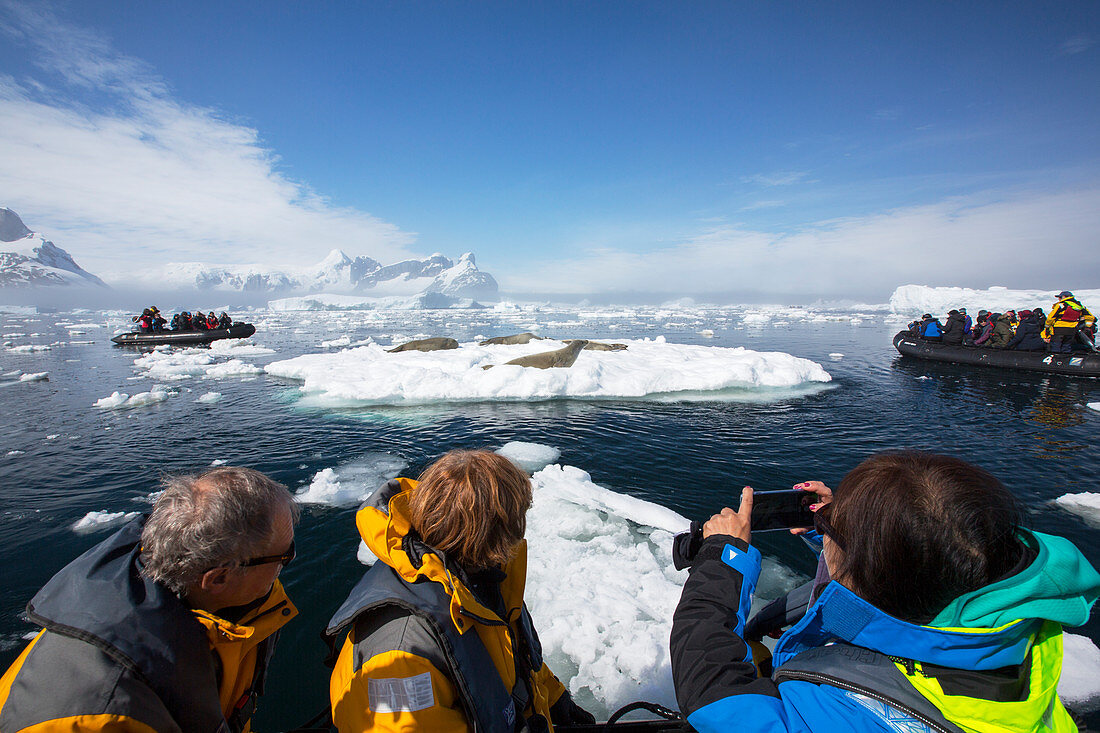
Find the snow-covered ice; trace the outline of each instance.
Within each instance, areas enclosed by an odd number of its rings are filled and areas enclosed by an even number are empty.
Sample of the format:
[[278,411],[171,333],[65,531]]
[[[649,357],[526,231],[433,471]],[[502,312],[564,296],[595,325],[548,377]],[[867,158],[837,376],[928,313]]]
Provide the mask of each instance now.
[[1063,637],[1064,654],[1062,667],[1063,672],[1058,685],[1059,696],[1066,705],[1079,712],[1090,712],[1100,709],[1100,649],[1088,637],[1064,632]]
[[1091,403],[1087,403],[1087,407],[1094,410],[1099,411],[1100,411],[1100,402],[1093,402]]
[[138,516],[140,512],[123,512],[91,511],[71,526],[74,532],[87,532],[103,530],[130,521]]
[[1094,492],[1085,492],[1073,494],[1065,494],[1054,500],[1057,505],[1063,509],[1080,516],[1092,524],[1100,526],[1100,493]]
[[[246,344],[233,347],[206,348],[166,349],[159,348],[135,359],[134,364],[136,368],[143,371],[150,378],[161,380],[179,380],[197,376],[213,378],[258,374],[264,372],[261,368],[236,358],[237,355],[266,354],[275,352],[258,346]],[[225,361],[218,360],[227,356],[232,357]]]
[[294,497],[299,503],[324,504],[339,506],[355,506],[367,498],[386,481],[398,475],[408,464],[402,459],[385,453],[370,454],[333,468],[326,468],[316,473],[309,486],[299,490]]
[[790,388],[831,381],[831,377],[819,364],[781,352],[755,352],[742,347],[729,348],[667,343],[663,336],[652,340],[627,340],[628,350],[615,352],[582,351],[571,368],[536,369],[504,364],[511,359],[564,347],[560,341],[547,340],[512,346],[463,344],[457,349],[424,353],[413,351],[389,354],[380,346],[370,345],[333,353],[311,354],[269,364],[265,369],[269,374],[300,380],[303,404],[321,406],[428,403],[442,401],[505,400],[540,400],[569,397],[580,398],[718,399],[761,388]]
[[551,446],[527,442],[513,441],[506,444],[495,452],[509,459],[523,470],[529,473],[537,472],[559,459],[561,454],[560,450]]
[[[966,307],[971,316],[976,316],[979,309],[985,309],[994,312],[1002,312],[1011,309],[1030,309],[1040,307],[1047,311],[1057,300],[1058,291],[1034,290],[1013,290],[1002,287],[993,287],[984,290],[956,287],[934,287],[919,285],[904,285],[896,289],[890,299],[891,311],[898,314],[919,315],[926,312],[938,316],[943,316],[951,309]],[[1074,290],[1074,295],[1088,307],[1090,303],[1100,303],[1100,290]]]
[[36,373],[30,373],[22,374],[19,378],[20,383],[21,382],[48,381],[49,372],[40,372]]
[[93,406],[102,409],[129,409],[162,402],[168,399],[171,393],[164,390],[151,390],[151,391],[139,393],[132,396],[118,391],[113,392],[110,396],[99,399]]

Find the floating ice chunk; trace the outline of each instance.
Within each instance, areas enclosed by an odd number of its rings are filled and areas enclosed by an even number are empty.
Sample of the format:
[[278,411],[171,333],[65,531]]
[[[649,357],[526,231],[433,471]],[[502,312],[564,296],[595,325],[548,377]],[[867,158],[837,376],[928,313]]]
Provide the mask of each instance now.
[[17,353],[31,353],[51,350],[52,345],[34,344],[27,345],[13,346],[8,349],[10,352]]
[[118,391],[107,397],[101,398],[92,406],[103,409],[128,409],[166,401],[171,393],[160,389],[139,393],[132,396]]
[[357,561],[364,565],[371,566],[377,561],[377,557],[370,550],[364,541],[360,540],[356,555]]
[[11,450],[6,453],[6,456],[10,456],[8,457],[22,455],[26,452],[25,451],[19,450]]
[[59,435],[61,434],[48,434],[46,437],[47,440],[53,440],[61,436]]
[[931,378],[932,377],[926,375],[922,375],[915,378],[917,381],[930,380]]
[[48,381],[49,376],[49,372],[41,372],[37,373],[32,373],[22,374],[19,379],[20,382]]
[[295,500],[301,503],[324,504],[339,506],[353,506],[362,502],[386,481],[394,477],[407,466],[406,462],[398,457],[383,453],[377,453],[368,455],[339,466],[335,469],[326,468],[316,473],[309,486],[296,492]]
[[741,394],[746,390],[764,387],[785,388],[831,381],[830,375],[817,363],[780,352],[757,352],[744,349],[665,343],[664,338],[626,341],[629,350],[614,352],[582,351],[571,368],[536,369],[504,364],[514,358],[562,348],[563,343],[547,340],[512,346],[464,344],[456,350],[388,353],[376,344],[333,353],[311,354],[269,364],[265,369],[269,374],[303,381],[300,392],[306,404],[329,406],[483,400],[542,400],[566,397],[587,398],[633,398],[666,399],[674,395],[720,398],[716,393]]
[[835,352],[828,355],[831,360],[838,361],[844,358],[845,355],[843,353]]
[[249,363],[243,362],[238,359],[231,359],[230,361],[212,366],[206,369],[205,377],[210,378],[215,378],[231,376],[262,374],[264,370],[261,368]]
[[1087,404],[1087,407],[1094,410],[1100,411],[1100,402],[1093,402]]
[[213,404],[222,400],[223,394],[216,392],[207,392],[200,396],[196,401],[196,402],[204,404]]
[[228,461],[224,459],[213,459],[210,464],[212,466],[218,466],[225,465]]
[[1085,493],[1067,494],[1063,495],[1054,500],[1056,504],[1065,510],[1080,516],[1090,523],[1100,526],[1100,493],[1092,492],[1083,492]]
[[238,339],[224,339],[211,342],[208,350],[217,355],[236,356],[257,356],[277,353],[275,350],[261,345]]
[[529,473],[537,472],[559,459],[561,454],[560,450],[551,446],[534,443],[513,441],[506,444],[495,452],[509,459],[523,470]]
[[[632,700],[645,699],[675,708],[668,644],[671,622],[687,573],[673,570],[671,552],[673,533],[688,528],[689,520],[669,509],[595,485],[585,471],[575,467],[553,465],[533,475],[534,501],[526,521],[529,555],[526,599],[543,645],[544,656],[580,704],[604,720],[610,712]],[[802,581],[767,557],[757,593],[760,603],[783,594]]]
[[127,522],[137,517],[140,512],[121,512],[91,511],[71,526],[74,532],[90,532],[97,531]]
[[352,343],[350,337],[345,335],[336,339],[324,341],[320,344],[321,348],[335,348],[348,346]]
[[703,329],[697,333],[705,338],[714,338],[715,332],[711,329]]
[[1063,639],[1064,655],[1062,664],[1063,672],[1058,685],[1058,694],[1065,704],[1079,712],[1092,712],[1100,708],[1100,651],[1093,641],[1084,636],[1064,632]]

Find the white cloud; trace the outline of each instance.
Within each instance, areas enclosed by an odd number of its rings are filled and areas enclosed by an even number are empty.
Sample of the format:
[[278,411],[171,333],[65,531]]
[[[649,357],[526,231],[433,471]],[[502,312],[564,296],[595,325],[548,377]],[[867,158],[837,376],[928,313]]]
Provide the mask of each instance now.
[[1042,287],[1047,289],[1096,287],[1100,279],[1100,248],[1095,246],[1096,231],[1100,231],[1100,187],[1065,192],[1026,194],[996,201],[976,196],[895,210],[867,217],[820,222],[796,233],[783,235],[727,226],[710,228],[675,245],[640,254],[617,248],[602,248],[578,259],[537,262],[527,272],[501,278],[502,289],[515,292],[591,293],[613,291],[665,293],[769,293],[817,295],[872,295],[884,299],[897,285],[911,282],[947,285]]
[[12,4],[0,6],[0,33],[27,46],[49,81],[0,76],[0,204],[18,211],[32,230],[40,231],[71,252],[86,269],[108,277],[140,265],[189,260],[297,265],[315,263],[335,246],[390,262],[407,257],[415,236],[367,213],[335,205],[279,172],[275,155],[264,146],[257,130],[224,117],[220,112],[173,99],[166,84],[144,62],[118,54],[103,38],[67,24],[45,11]]
[[755,184],[770,187],[792,185],[800,182],[804,182],[809,174],[805,171],[778,171],[768,174],[758,174],[744,177],[742,182]]
[[1060,55],[1074,55],[1082,53],[1091,48],[1097,42],[1094,38],[1082,35],[1068,39],[1061,44],[1059,49]]

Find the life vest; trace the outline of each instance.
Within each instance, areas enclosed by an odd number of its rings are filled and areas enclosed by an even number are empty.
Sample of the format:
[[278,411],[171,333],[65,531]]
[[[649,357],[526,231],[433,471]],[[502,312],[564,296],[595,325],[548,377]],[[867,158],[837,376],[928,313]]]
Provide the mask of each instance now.
[[[27,617],[44,628],[32,645],[46,644],[50,635],[75,639],[101,651],[94,671],[82,671],[106,679],[117,679],[120,667],[145,685],[126,705],[135,710],[151,710],[162,706],[180,730],[201,733],[242,733],[247,730],[261,692],[278,633],[268,628],[266,637],[257,636],[255,664],[228,714],[224,712],[207,622],[232,625],[207,613],[203,621],[170,590],[140,574],[140,540],[145,518],[132,522],[61,570],[36,594],[27,607]],[[0,703],[2,729],[19,730],[45,721],[35,716],[57,719],[61,705],[61,717],[118,717],[117,713],[105,716],[103,691],[92,682],[86,689],[71,683],[50,708],[22,698],[12,708],[17,720],[8,719],[8,700],[19,694],[16,689],[32,690],[48,688],[54,683],[42,677],[58,672],[48,662],[42,667],[31,647],[4,676],[7,681],[21,680]],[[283,600],[269,599],[259,613],[268,619],[268,627],[281,627],[296,612],[276,585]],[[156,695],[157,701],[139,699],[142,694]]]
[[[1063,655],[1061,625],[1047,621],[1036,636],[1031,650],[1020,669],[1017,680],[985,680],[971,672],[922,664],[911,659],[892,657],[870,649],[840,642],[807,650],[777,668],[772,676],[775,682],[800,681],[839,688],[860,705],[896,720],[899,712],[934,733],[961,733],[965,730],[992,733],[1016,728],[1006,723],[1022,720],[1044,721],[1041,731],[1075,733],[1077,727],[1055,693],[1037,694],[1039,685],[1056,685]],[[1005,693],[1005,687],[1020,687],[1015,697]],[[989,693],[989,698],[978,697],[981,691]],[[884,704],[894,710],[883,709]]]
[[[451,612],[451,597],[439,582],[408,583],[384,562],[376,562],[365,574],[330,621],[323,635],[333,651],[330,661],[334,661],[338,646],[361,614],[389,607],[399,608],[424,620],[436,642],[431,649],[418,649],[417,654],[428,658],[437,669],[445,672],[455,685],[472,730],[479,731],[509,733],[519,730],[547,730],[546,721],[537,715],[530,721],[516,720],[530,704],[530,685],[533,672],[543,667],[542,651],[526,606],[522,607],[519,626],[521,633],[515,652],[517,670],[515,686],[510,691],[506,688],[493,661],[477,633],[458,633]],[[497,619],[474,619],[475,623],[504,623]]]

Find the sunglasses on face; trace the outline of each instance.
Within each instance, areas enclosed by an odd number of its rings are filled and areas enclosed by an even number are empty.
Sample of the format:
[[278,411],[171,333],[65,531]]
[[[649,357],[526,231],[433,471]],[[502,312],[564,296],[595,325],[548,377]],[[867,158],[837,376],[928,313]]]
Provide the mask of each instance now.
[[831,524],[827,516],[831,514],[832,502],[821,506],[814,514],[814,527],[817,532],[823,536],[829,537],[842,551],[846,551],[845,545],[839,534]]
[[283,568],[287,567],[296,556],[294,540],[292,542],[286,552],[278,555],[258,556],[247,560],[240,563],[240,567],[250,567],[273,563],[277,563],[281,564]]

